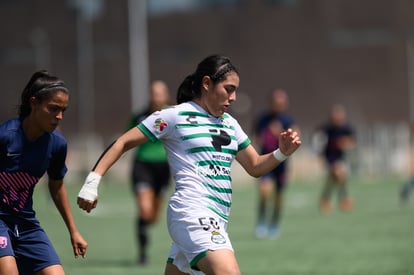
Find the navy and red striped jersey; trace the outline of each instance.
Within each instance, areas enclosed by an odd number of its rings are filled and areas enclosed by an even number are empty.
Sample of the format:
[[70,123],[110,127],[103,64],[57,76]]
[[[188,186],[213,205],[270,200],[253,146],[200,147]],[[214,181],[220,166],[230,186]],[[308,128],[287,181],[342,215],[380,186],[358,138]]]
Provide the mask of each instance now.
[[66,140],[60,132],[56,130],[51,133],[46,133],[37,139],[33,141],[27,139],[22,127],[22,119],[15,118],[0,124],[0,215],[9,214],[17,215],[29,219],[35,217],[32,198],[34,188],[42,176],[47,172],[49,178],[58,180],[63,178],[67,172],[67,168],[65,163],[67,151],[67,144]]

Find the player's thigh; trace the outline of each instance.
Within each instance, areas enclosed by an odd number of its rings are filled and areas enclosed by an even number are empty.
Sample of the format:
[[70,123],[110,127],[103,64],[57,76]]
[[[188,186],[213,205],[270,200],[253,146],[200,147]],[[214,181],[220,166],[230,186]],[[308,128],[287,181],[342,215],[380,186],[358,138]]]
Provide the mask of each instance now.
[[39,225],[30,225],[20,226],[21,229],[19,233],[19,242],[14,251],[15,252],[20,274],[33,274],[33,272],[37,272],[42,270],[50,269],[56,271],[53,273],[38,273],[41,274],[55,274],[59,275],[65,273],[59,273],[59,270],[62,270],[60,259],[54,247],[46,233]]
[[154,220],[158,220],[160,214],[162,210],[163,204],[164,206],[164,202],[163,198],[158,196],[154,199],[153,208],[154,216],[153,214]]
[[190,273],[185,273],[180,271],[174,264],[168,263],[167,262],[165,269],[164,275],[187,275]]
[[137,202],[140,214],[140,216],[144,218],[149,220],[153,219],[154,215],[155,215],[154,211],[155,192],[151,189],[146,189],[138,192],[136,196],[137,196]]
[[332,170],[332,174],[339,180],[344,180],[346,177],[347,173],[347,169],[346,164],[342,161],[338,161],[334,163],[333,163],[331,168]]
[[0,219],[0,275],[17,275],[19,274],[13,246],[12,245],[12,239],[13,234],[12,234],[9,226],[4,219]]
[[269,175],[267,175],[260,178],[258,187],[261,195],[267,195],[271,193],[273,191],[274,187],[274,182],[273,178]]
[[65,273],[62,266],[60,265],[51,265],[41,270],[36,272],[35,275],[65,275]]
[[233,251],[225,249],[221,249],[219,250],[211,251],[211,250],[207,252],[206,256],[200,259],[198,263],[197,262],[197,267],[202,271],[208,275],[218,275],[222,274],[231,275],[241,275],[241,272],[234,254]]
[[0,275],[19,275],[16,262],[14,256],[4,256],[0,257]]

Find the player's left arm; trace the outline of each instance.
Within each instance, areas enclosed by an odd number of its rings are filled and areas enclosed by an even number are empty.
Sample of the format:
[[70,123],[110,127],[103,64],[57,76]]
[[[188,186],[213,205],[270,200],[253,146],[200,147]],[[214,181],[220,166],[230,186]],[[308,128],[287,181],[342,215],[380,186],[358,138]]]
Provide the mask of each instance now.
[[339,139],[338,141],[339,145],[342,150],[347,151],[355,148],[356,144],[356,138],[354,130],[352,128],[348,128],[344,133]]
[[78,230],[74,220],[70,205],[66,188],[64,185],[63,179],[57,180],[49,179],[48,185],[50,194],[59,212],[62,217],[69,232],[73,250],[75,257],[79,256],[85,257],[88,245]]
[[356,145],[355,138],[352,136],[344,136],[339,139],[340,148],[345,151],[353,149]]

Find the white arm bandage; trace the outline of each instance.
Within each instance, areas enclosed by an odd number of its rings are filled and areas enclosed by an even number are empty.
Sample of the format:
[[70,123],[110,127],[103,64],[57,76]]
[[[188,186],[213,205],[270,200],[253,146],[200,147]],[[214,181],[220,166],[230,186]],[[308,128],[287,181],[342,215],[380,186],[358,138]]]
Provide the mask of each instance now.
[[288,158],[288,156],[284,155],[280,150],[279,148],[273,152],[273,154],[274,158],[280,162],[282,162]]
[[93,172],[90,172],[85,180],[84,184],[81,189],[78,195],[78,197],[86,200],[93,201],[97,200],[98,196],[98,187],[101,179],[100,175],[92,171]]

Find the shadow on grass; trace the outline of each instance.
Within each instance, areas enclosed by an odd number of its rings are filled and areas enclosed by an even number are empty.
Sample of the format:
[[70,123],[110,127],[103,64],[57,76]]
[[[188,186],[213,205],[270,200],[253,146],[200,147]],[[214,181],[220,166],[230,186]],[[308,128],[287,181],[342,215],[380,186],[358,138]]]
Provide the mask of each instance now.
[[92,268],[97,267],[97,268],[108,267],[112,268],[117,267],[142,267],[144,268],[145,266],[140,265],[135,261],[128,259],[86,259],[82,262],[77,261],[73,261],[65,264],[67,266],[74,267],[78,267],[81,265],[87,265],[87,266]]

